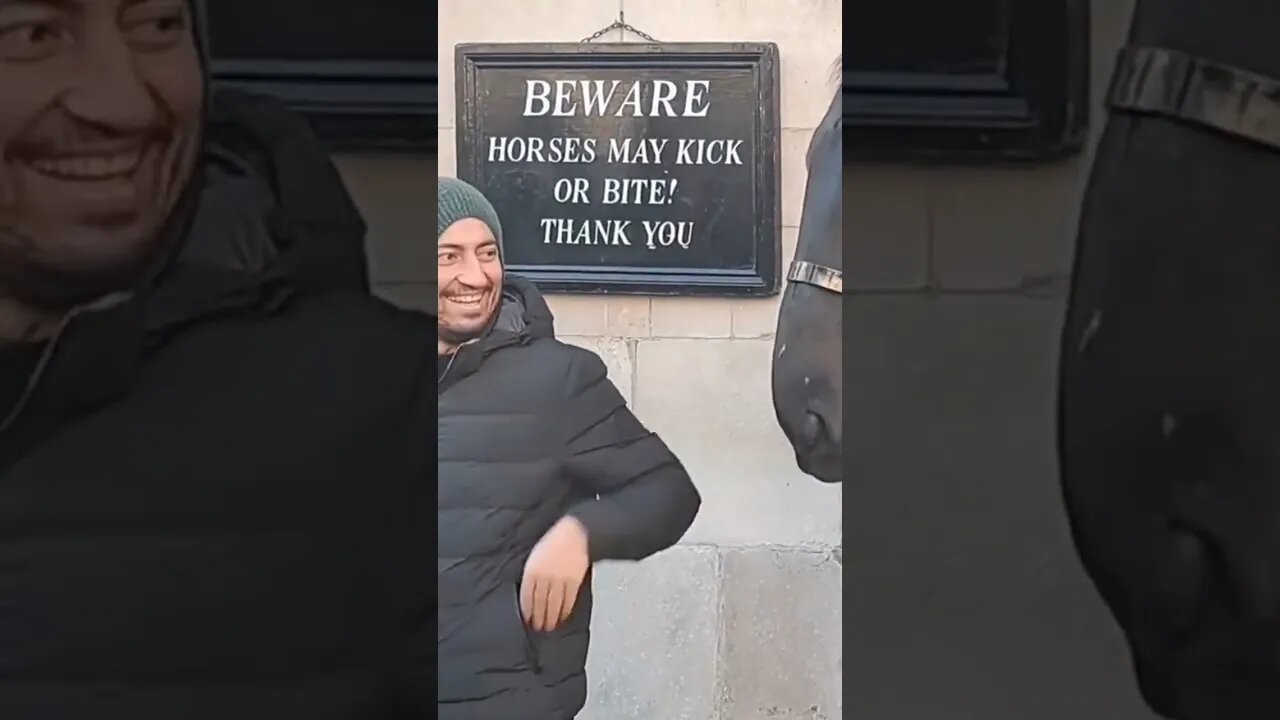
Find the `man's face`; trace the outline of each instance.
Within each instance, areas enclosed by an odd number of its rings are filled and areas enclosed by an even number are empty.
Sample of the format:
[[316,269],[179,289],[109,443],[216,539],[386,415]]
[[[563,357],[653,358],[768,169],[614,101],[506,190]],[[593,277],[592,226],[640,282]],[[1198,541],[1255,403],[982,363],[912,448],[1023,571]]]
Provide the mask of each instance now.
[[438,326],[442,339],[455,344],[478,337],[484,330],[498,306],[501,295],[503,272],[499,258],[497,242],[488,226],[477,218],[465,218],[449,226],[438,240]]
[[0,0],[0,291],[34,303],[79,300],[114,288],[95,285],[122,281],[145,262],[194,167],[202,117],[203,74],[194,37],[191,12],[185,0]]

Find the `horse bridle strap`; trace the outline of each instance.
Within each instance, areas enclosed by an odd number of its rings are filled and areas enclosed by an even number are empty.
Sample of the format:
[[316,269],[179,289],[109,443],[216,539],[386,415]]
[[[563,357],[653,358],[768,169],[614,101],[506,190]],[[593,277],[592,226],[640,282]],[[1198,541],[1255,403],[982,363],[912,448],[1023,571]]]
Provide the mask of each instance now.
[[788,281],[810,285],[838,294],[842,295],[843,279],[842,271],[818,264],[805,261],[795,261],[791,265],[788,275]]
[[1115,110],[1158,115],[1210,128],[1275,149],[1280,149],[1280,81],[1250,71],[1192,56],[1178,51],[1155,47],[1127,47],[1120,52],[1109,93],[1108,105]]

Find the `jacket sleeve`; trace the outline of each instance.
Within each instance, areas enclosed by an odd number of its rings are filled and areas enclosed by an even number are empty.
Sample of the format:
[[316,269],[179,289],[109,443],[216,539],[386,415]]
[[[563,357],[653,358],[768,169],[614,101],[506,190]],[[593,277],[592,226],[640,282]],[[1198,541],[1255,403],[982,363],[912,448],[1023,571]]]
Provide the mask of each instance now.
[[675,544],[693,524],[702,500],[684,467],[658,436],[648,431],[627,407],[624,399],[610,380],[601,359],[585,351],[576,355],[569,371],[569,395],[564,408],[567,431],[565,469],[572,483],[588,498],[572,506],[567,513],[580,521],[587,530],[591,560],[641,560]]

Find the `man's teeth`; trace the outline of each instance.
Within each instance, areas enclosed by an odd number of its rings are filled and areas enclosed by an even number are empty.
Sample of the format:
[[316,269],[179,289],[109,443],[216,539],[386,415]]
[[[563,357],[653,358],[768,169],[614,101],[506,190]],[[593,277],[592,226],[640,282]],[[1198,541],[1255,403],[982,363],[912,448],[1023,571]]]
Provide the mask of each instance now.
[[471,304],[480,302],[483,298],[483,294],[476,294],[474,295],[469,295],[451,296],[451,301],[463,304]]
[[136,170],[141,160],[141,152],[121,155],[60,158],[45,158],[32,160],[30,164],[35,170],[43,174],[65,179],[80,180],[93,180],[110,178],[130,174]]

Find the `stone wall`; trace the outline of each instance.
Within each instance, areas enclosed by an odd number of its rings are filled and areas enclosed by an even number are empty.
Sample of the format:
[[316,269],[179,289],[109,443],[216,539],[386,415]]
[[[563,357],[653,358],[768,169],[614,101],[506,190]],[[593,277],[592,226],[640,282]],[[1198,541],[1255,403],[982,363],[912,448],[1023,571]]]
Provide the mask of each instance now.
[[[613,297],[556,296],[549,298],[563,339],[596,351],[608,362],[613,378],[641,419],[666,440],[688,467],[705,498],[702,514],[681,545],[642,563],[599,567],[595,581],[597,601],[589,666],[590,698],[583,720],[746,720],[752,718],[841,718],[841,568],[839,555],[841,491],[800,474],[773,415],[769,385],[770,357],[779,301]],[[440,175],[455,174],[453,47],[462,42],[575,42],[612,22],[623,9],[628,23],[663,41],[772,41],[779,45],[781,63],[784,260],[789,263],[797,235],[805,180],[804,151],[834,92],[832,65],[842,49],[840,0],[496,0],[478,4],[446,0],[440,6]],[[601,41],[637,40],[615,30]]]

